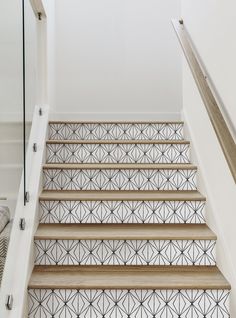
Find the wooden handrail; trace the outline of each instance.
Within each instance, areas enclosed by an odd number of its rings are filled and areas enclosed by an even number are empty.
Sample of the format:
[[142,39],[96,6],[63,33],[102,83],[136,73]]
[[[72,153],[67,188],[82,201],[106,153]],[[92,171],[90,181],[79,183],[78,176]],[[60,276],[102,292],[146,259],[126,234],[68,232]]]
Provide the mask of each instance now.
[[211,89],[208,84],[205,76],[203,72],[204,68],[199,62],[191,46],[189,37],[186,31],[182,20],[172,20],[172,23],[188,63],[205,106],[214,129],[222,149],[235,182],[236,184],[236,145],[233,137],[220,109]]

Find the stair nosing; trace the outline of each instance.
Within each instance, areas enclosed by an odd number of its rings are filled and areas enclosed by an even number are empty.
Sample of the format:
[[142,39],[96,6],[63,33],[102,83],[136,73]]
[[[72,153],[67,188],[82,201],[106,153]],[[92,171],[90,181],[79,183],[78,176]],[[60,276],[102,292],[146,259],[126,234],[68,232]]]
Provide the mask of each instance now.
[[[231,286],[220,271],[216,266],[170,266],[172,267],[164,266],[95,266],[60,266],[37,266],[35,267],[29,282],[28,288],[31,289],[104,289],[154,289],[158,290],[171,289],[199,289],[208,290],[219,289],[230,290]],[[163,281],[163,274],[165,279]],[[108,280],[106,283],[106,277]]]
[[97,140],[99,139],[91,140],[87,140],[75,139],[69,140],[71,139],[63,140],[56,140],[50,139],[46,141],[46,144],[171,144],[178,145],[176,144],[185,145],[190,145],[190,141],[184,140],[139,140],[135,139],[123,140],[114,139],[106,140]]
[[138,124],[179,124],[184,125],[184,121],[95,121],[67,121],[69,120],[62,121],[64,120],[60,120],[58,121],[49,121],[49,125],[56,124],[135,124],[133,125]]
[[91,223],[93,224],[61,224],[56,223],[54,224],[40,224],[35,234],[34,239],[37,240],[192,240],[216,240],[217,238],[214,232],[205,224],[99,224]]
[[68,163],[70,164],[64,163],[48,163],[43,165],[43,170],[52,169],[61,169],[59,170],[65,169],[69,170],[74,169],[106,169],[110,170],[115,169],[124,169],[128,170],[129,169],[154,170],[186,170],[197,170],[197,166],[189,163],[185,164],[105,164],[107,163],[101,164],[96,164],[98,163],[90,164],[74,164]]
[[[206,201],[206,197],[202,195],[199,191],[160,191],[130,191],[87,191],[65,190],[44,190],[39,197],[39,201]],[[200,196],[194,198],[197,193]],[[43,196],[46,194],[48,196]]]
[[34,265],[34,272],[55,272],[53,271],[62,272],[66,271],[75,272],[89,271],[93,272],[95,268],[97,272],[105,272],[103,271],[110,272],[134,272],[132,271],[141,272],[154,272],[156,271],[161,272],[166,271],[177,272],[181,271],[186,272],[200,272],[204,271],[209,272],[219,272],[217,265],[171,265],[172,266],[164,265],[148,265],[150,266],[144,265],[106,265],[67,265]]

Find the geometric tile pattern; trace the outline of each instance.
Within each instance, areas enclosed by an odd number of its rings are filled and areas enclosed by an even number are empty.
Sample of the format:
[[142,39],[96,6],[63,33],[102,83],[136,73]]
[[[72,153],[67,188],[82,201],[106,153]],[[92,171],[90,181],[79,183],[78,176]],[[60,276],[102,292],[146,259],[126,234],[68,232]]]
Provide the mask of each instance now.
[[1,287],[2,276],[3,278],[4,269],[5,265],[6,257],[4,257],[0,256],[0,285]]
[[193,169],[125,169],[121,168],[111,169],[83,169],[44,169],[44,189],[47,190],[197,190],[196,181],[196,174],[197,170]]
[[205,201],[121,201],[116,201],[40,201],[40,215],[39,219],[40,223],[130,223],[150,223],[154,224],[163,223],[170,223],[174,224],[185,223],[205,223],[205,214],[204,209],[205,205]]
[[[225,318],[229,318],[229,290],[197,290],[191,289],[173,290],[138,289],[134,290],[118,289],[71,289],[69,285],[66,289],[28,289],[28,318],[35,318]],[[50,123],[49,128],[49,140],[101,140],[101,143],[55,144],[47,144],[47,163],[123,164],[134,163],[141,164],[190,163],[190,144],[175,144],[174,140],[184,140],[182,123]],[[215,240],[90,240],[35,240],[35,264],[40,265],[181,265],[196,266],[200,265],[211,266],[216,264]],[[205,223],[204,201],[164,201],[92,200],[40,201],[40,223],[183,223]],[[196,169],[180,169],[178,169],[83,169],[44,169],[44,190],[196,190]],[[140,140],[172,140],[174,143],[155,143],[141,144]],[[115,140],[115,143],[109,144],[102,143],[103,140]],[[133,140],[133,143],[119,143],[119,140]]]
[[229,318],[229,290],[132,290],[102,290],[50,289],[30,289],[28,299],[29,313],[28,318],[49,318],[53,317],[58,318],[150,318]]
[[35,240],[35,264],[40,265],[190,265],[215,265],[215,240],[127,240],[119,240]]
[[47,163],[111,163],[109,164],[116,163],[120,164],[123,163],[151,163],[155,164],[174,163],[186,164],[190,162],[189,148],[189,144],[139,144],[135,143],[131,144],[80,144],[61,143],[63,144],[47,144]]
[[49,126],[49,139],[52,140],[183,140],[183,123],[51,123]]
[[8,247],[10,239],[12,226],[12,222],[9,222],[2,231],[0,235],[0,286],[1,284],[1,283],[4,271],[5,263],[7,257]]

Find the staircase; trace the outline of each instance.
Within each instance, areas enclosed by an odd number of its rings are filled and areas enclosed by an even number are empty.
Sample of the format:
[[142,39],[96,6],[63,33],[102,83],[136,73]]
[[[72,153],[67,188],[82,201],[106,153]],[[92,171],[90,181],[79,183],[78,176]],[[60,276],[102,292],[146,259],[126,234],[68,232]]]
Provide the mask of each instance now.
[[39,226],[35,234],[35,267],[29,282],[28,290],[29,318],[36,318],[135,318],[221,318],[229,317],[229,300],[230,286],[216,266],[216,236],[205,223],[205,206],[206,198],[197,191],[197,167],[190,163],[190,143],[183,138],[183,123],[103,123],[51,122],[47,147],[47,161],[43,168],[43,191],[40,197]]

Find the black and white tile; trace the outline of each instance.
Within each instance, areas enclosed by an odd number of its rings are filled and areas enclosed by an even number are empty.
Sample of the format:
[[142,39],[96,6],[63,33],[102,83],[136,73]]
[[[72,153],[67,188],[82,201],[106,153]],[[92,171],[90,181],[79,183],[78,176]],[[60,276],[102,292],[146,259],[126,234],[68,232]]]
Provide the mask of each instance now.
[[82,143],[78,144],[64,143],[59,144],[57,143],[49,143],[47,146],[47,162],[50,163],[119,163],[117,164],[126,163],[154,163],[152,164],[176,163],[185,164],[190,163],[190,144],[156,144],[158,143],[148,144],[135,143],[129,144],[113,144],[115,143],[110,144],[104,143],[98,144]]
[[230,318],[229,307],[229,290],[103,290],[49,289],[30,289],[28,295],[29,313],[28,318],[101,318]]
[[[229,318],[229,290],[147,290],[134,290],[70,289],[69,285],[67,289],[29,289],[28,294],[29,313],[27,318]],[[117,164],[134,163],[157,164],[174,163],[178,164],[190,162],[189,144],[185,143],[178,144],[173,141],[183,140],[183,123],[50,123],[49,140],[101,140],[102,143],[49,143],[47,147],[47,163],[92,163]],[[35,240],[35,264],[40,265],[160,265],[214,266],[216,262],[215,240],[85,240]],[[183,223],[205,223],[205,201],[135,201],[69,200],[57,201],[46,200],[40,202],[40,223]],[[197,190],[196,169],[191,169],[85,169],[50,169],[44,169],[44,190],[51,190],[191,190]],[[174,143],[152,143],[144,144],[137,142],[141,140],[170,140]],[[122,144],[117,140],[133,140],[133,143]],[[116,140],[117,142],[106,144],[102,140]]]
[[190,265],[215,265],[215,240],[35,240],[35,264],[38,265]]
[[187,223],[205,223],[205,201],[41,201],[39,213],[40,217],[40,223],[131,223],[151,223],[155,224],[162,223],[182,224]]
[[197,190],[196,179],[196,169],[119,169],[51,169],[44,169],[44,189],[47,190]]
[[54,140],[122,140],[183,140],[183,123],[51,123],[49,130],[49,139]]

